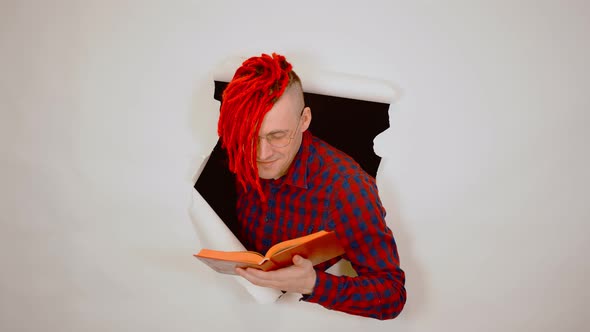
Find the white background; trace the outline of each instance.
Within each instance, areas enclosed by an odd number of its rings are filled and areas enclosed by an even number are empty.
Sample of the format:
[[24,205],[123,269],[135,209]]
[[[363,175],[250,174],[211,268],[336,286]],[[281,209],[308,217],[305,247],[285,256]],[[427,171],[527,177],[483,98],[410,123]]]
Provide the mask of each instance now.
[[[1,222],[0,331],[208,331],[223,325],[224,330],[281,331],[321,330],[410,331],[578,331],[588,329],[589,231],[589,149],[590,5],[584,1],[548,1],[192,1],[2,1],[0,7],[0,218]],[[215,143],[218,103],[213,100],[212,70],[228,56],[252,56],[275,51],[286,55],[293,65],[304,64],[332,71],[362,75],[393,82],[402,92],[400,101],[390,111],[391,130],[379,137],[376,149],[384,158],[377,180],[407,275],[408,302],[400,318],[385,322],[346,315],[303,302],[293,305],[258,305],[228,277],[217,275],[191,256],[200,245],[187,212],[190,205],[193,173]]]

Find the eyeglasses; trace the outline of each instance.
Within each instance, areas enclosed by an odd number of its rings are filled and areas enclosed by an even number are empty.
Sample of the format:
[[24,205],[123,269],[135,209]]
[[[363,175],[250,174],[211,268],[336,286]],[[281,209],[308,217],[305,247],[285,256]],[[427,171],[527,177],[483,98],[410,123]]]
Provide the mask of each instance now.
[[303,109],[300,115],[296,129],[292,133],[292,135],[289,135],[290,130],[286,130],[278,131],[273,132],[264,136],[258,136],[258,144],[260,144],[262,139],[266,139],[267,142],[273,147],[278,148],[282,148],[288,146],[295,137],[296,134],[301,123],[302,114],[304,109]]

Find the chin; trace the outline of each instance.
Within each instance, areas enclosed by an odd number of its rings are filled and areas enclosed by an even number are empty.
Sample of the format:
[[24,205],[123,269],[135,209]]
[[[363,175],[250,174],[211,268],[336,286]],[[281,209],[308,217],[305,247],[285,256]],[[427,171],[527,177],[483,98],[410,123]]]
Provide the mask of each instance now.
[[281,177],[280,172],[276,172],[262,171],[259,170],[259,178],[268,180],[272,179],[276,179],[280,177]]
[[274,178],[274,174],[269,173],[269,172],[258,170],[259,176],[259,178],[264,179],[270,179]]
[[261,179],[272,179],[276,178],[279,173],[277,169],[276,165],[260,166],[259,164],[258,170],[258,174]]

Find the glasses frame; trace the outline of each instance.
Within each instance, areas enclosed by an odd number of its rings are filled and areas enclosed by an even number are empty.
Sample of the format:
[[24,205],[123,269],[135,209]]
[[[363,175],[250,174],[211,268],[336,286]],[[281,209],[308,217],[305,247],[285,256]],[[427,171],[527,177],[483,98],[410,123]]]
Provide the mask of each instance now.
[[299,117],[297,126],[290,136],[288,141],[285,145],[277,146],[271,143],[271,140],[267,139],[269,135],[277,134],[275,133],[269,134],[262,136],[258,136],[259,145],[263,139],[271,146],[275,148],[283,148],[289,146],[294,138],[301,123],[302,116],[304,112],[305,108],[305,106],[304,106],[301,112]]

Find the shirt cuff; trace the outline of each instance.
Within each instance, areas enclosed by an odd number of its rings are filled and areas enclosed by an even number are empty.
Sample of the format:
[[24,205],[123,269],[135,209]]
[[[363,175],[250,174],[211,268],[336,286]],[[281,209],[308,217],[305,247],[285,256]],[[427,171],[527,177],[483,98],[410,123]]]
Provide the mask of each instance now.
[[326,283],[334,284],[330,281],[327,281],[333,276],[323,271],[316,271],[316,280],[311,294],[304,294],[298,301],[303,301],[321,304],[325,306],[328,301],[326,294]]

